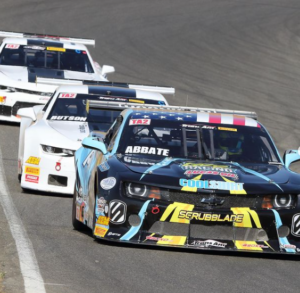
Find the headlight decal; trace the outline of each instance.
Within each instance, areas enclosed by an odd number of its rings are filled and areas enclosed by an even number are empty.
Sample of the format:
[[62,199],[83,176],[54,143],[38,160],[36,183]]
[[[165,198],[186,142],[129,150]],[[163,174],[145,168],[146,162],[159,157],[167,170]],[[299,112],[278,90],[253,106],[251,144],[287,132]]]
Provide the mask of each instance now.
[[151,201],[155,200],[153,199],[151,200],[147,200],[143,205],[138,215],[140,217],[141,221],[139,225],[137,226],[132,226],[128,232],[123,235],[120,239],[121,240],[129,240],[137,234],[139,230],[143,223],[145,217],[145,213]]

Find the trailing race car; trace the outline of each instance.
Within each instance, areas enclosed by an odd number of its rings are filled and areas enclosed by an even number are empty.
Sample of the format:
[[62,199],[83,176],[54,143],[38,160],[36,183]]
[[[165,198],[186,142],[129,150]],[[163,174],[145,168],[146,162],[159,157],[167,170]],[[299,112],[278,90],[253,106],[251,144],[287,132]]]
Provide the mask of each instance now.
[[300,175],[289,170],[289,164],[300,159],[299,151],[288,150],[282,160],[272,140],[265,127],[254,119],[256,113],[194,108],[184,108],[168,106],[164,108],[154,107],[150,108],[130,109],[123,111],[109,130],[103,141],[92,137],[85,138],[82,143],[83,147],[75,153],[76,177],[72,219],[74,229],[91,228],[95,237],[103,239],[136,244],[156,245],[198,249],[262,252],[271,253],[300,253]]
[[0,37],[5,37],[0,47],[0,120],[17,122],[21,121],[17,115],[18,108],[29,107],[40,104],[45,104],[57,87],[52,85],[40,85],[35,83],[37,76],[42,77],[62,79],[72,79],[102,81],[107,81],[106,74],[110,73],[115,71],[114,67],[105,65],[101,68],[99,64],[93,60],[85,45],[95,45],[95,40],[27,33],[4,32],[0,30]]
[[[139,103],[167,105],[167,101],[161,94],[139,90],[135,90],[115,87],[93,86],[82,85],[80,86],[60,86],[46,105],[20,109],[17,114],[21,117],[18,160],[18,172],[22,188],[67,194],[73,194],[75,179],[74,156],[75,151],[81,146],[81,140],[89,135],[100,137],[106,132],[119,114],[123,109],[131,104],[141,104]],[[103,101],[101,108],[94,108],[92,104],[98,101]]]

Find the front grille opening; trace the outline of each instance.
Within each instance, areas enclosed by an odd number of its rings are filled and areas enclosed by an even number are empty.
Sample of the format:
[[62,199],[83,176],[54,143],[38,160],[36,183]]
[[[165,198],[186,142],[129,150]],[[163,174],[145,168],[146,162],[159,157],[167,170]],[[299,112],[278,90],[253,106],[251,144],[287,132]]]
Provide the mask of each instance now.
[[179,202],[194,205],[198,207],[209,207],[213,206],[217,208],[226,209],[234,207],[243,207],[256,208],[260,197],[255,196],[239,195],[241,196],[235,195],[221,195],[217,194],[213,195],[214,198],[218,200],[215,201],[216,204],[208,204],[207,200],[213,196],[210,194],[204,193],[191,193],[173,190],[170,190],[169,197],[169,201]]
[[5,116],[11,116],[12,110],[12,108],[10,106],[0,105],[0,115]]
[[48,178],[48,184],[51,185],[65,187],[67,187],[68,183],[68,177],[53,175],[49,175]]
[[184,236],[194,238],[221,240],[251,241],[268,241],[269,239],[267,232],[263,229],[253,228],[235,227],[231,225],[230,226],[218,225],[192,224],[174,223],[168,222],[164,222],[156,221],[147,232],[161,235]]

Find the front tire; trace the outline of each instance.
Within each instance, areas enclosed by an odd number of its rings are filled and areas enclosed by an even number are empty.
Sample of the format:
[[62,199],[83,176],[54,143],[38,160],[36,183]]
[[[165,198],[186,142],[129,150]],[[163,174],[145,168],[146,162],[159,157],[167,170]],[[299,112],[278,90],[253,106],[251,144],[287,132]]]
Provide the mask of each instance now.
[[72,213],[72,223],[75,230],[82,231],[87,229],[85,225],[81,222],[76,219],[76,189],[74,188],[73,200]]

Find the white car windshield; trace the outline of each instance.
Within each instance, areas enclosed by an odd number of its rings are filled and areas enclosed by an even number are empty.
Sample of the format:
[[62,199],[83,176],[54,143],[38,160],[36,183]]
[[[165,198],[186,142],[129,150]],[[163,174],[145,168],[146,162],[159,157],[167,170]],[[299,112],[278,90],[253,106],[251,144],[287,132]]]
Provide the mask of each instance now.
[[92,67],[88,56],[86,50],[79,50],[67,49],[60,47],[54,47],[35,45],[26,45],[10,44],[6,44],[2,51],[0,55],[0,65],[17,66],[25,66],[31,68],[43,68],[59,70],[66,70],[73,71],[91,73],[95,73]]

